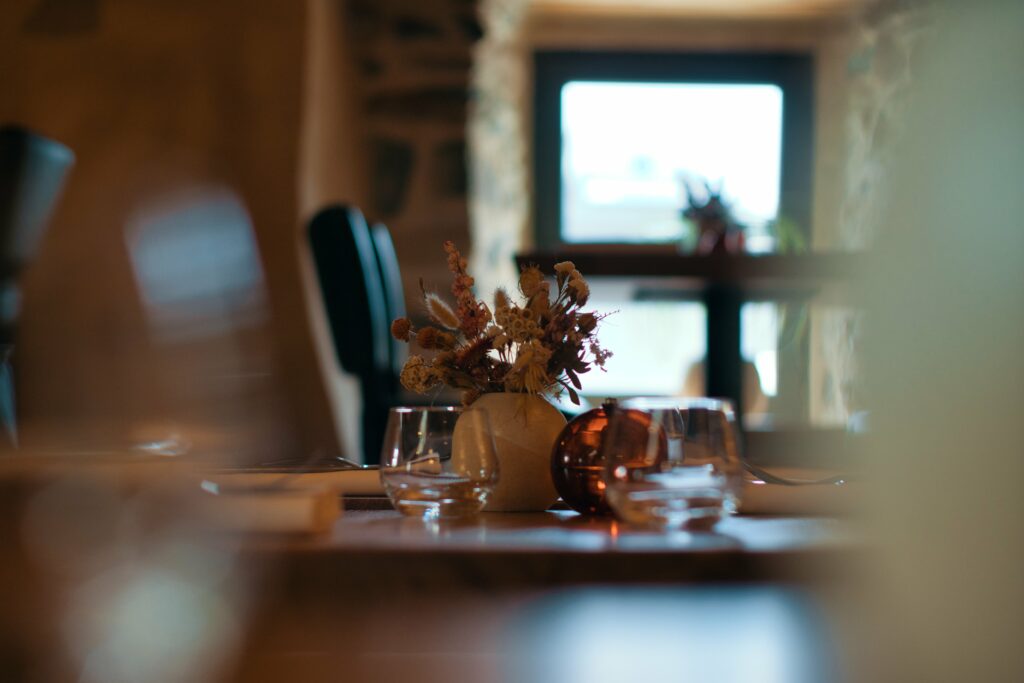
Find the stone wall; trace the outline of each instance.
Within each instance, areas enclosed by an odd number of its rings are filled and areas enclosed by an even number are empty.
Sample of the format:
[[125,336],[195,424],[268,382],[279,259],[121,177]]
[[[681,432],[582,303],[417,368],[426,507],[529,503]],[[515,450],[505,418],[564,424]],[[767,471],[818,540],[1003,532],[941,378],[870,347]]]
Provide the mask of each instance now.
[[449,238],[469,251],[469,223],[467,205],[466,140],[467,108],[471,99],[470,75],[473,45],[482,35],[474,0],[347,0],[349,32],[358,75],[368,199],[363,209],[369,220],[384,222],[391,229],[402,270],[410,312],[416,316],[420,276],[426,285],[446,290],[448,282],[442,243]]
[[471,184],[470,210],[474,251],[471,265],[481,292],[490,292],[500,286],[514,292],[517,275],[512,256],[533,244],[530,195],[531,191],[529,160],[530,132],[528,127],[531,80],[528,71],[529,58],[523,30],[528,8],[526,0],[484,0],[479,8],[486,34],[474,51],[473,80],[475,97],[469,121]]

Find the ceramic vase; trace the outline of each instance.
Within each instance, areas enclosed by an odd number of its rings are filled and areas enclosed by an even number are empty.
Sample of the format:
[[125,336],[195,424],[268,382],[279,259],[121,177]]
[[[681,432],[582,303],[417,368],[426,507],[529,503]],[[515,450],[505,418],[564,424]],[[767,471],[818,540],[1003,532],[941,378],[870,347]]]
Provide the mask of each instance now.
[[469,409],[487,412],[493,436],[499,467],[498,483],[490,495],[485,510],[493,512],[529,512],[546,510],[558,499],[551,474],[551,454],[554,443],[566,423],[566,418],[552,405],[537,395],[509,393],[492,393],[481,396]]

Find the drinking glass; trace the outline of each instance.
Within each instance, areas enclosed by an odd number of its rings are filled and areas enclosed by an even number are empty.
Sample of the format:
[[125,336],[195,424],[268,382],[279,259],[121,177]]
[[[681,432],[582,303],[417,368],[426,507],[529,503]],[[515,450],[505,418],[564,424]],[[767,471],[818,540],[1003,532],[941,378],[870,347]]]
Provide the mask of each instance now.
[[726,514],[736,512],[742,484],[742,467],[736,433],[734,412],[729,401],[712,399],[636,398],[620,401],[610,418],[607,435],[603,443],[605,467],[603,475],[609,503],[618,517],[628,523],[665,528],[710,529]]
[[498,478],[498,467],[492,431],[486,412],[455,407],[398,407],[390,410],[381,457],[380,476],[385,490],[395,507],[403,514],[426,518],[452,518],[475,514],[483,508]]

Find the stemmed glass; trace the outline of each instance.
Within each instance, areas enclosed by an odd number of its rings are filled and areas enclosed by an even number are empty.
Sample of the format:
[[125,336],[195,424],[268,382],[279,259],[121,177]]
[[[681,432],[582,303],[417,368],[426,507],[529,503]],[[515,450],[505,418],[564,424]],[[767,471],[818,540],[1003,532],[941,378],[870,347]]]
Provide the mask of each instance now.
[[734,411],[728,401],[713,399],[637,398],[620,401],[611,416],[603,445],[605,468],[603,476],[609,504],[618,517],[628,523],[665,528],[710,529],[726,514],[735,512],[742,487],[742,466],[736,434]]
[[455,407],[398,407],[390,410],[381,456],[380,477],[385,490],[395,507],[403,514],[426,518],[452,518],[475,514],[483,508],[498,479],[498,465],[491,426],[486,412]]

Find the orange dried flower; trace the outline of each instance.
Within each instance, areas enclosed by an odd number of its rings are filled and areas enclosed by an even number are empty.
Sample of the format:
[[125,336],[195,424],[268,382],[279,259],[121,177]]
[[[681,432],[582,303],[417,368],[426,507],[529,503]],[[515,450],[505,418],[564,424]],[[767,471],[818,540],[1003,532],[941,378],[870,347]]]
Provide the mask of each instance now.
[[391,333],[394,338],[400,341],[409,341],[412,325],[409,319],[404,317],[393,320],[391,327]]
[[453,334],[432,327],[426,327],[419,330],[416,335],[416,343],[421,347],[425,349],[452,349],[456,346],[457,340]]
[[597,325],[597,317],[592,313],[583,313],[578,318],[578,327],[580,332],[584,334],[588,334],[594,331]]

